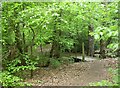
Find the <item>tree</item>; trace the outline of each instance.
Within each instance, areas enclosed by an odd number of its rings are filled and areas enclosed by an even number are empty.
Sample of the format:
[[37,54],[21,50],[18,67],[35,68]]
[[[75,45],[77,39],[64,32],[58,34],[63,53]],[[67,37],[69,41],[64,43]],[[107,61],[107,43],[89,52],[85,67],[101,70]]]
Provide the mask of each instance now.
[[[88,35],[89,40],[88,38],[89,50],[88,48],[89,52],[89,56],[92,56],[93,58],[94,54],[94,36]],[[92,24],[91,24],[87,27],[89,28],[89,32],[93,32],[94,30],[94,28]]]

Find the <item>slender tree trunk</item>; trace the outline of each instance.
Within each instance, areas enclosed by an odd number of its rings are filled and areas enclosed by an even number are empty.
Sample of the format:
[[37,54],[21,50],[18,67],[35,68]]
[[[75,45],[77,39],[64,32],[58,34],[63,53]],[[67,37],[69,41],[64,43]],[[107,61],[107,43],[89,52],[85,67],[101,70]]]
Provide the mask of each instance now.
[[[23,52],[25,55],[25,53],[29,51],[25,48],[28,48],[26,47],[25,34],[23,30]],[[23,3],[22,6],[23,11],[25,8]],[[23,22],[22,26],[23,24],[23,29],[25,25]]]
[[[94,55],[94,36],[88,35],[88,41],[89,47],[88,48],[89,52],[88,55],[93,57]],[[94,28],[92,24],[90,24],[88,28],[89,28],[89,33],[94,31]]]
[[[23,42],[26,42],[24,41],[23,41],[22,37],[23,37],[20,30],[20,25],[19,24],[21,23],[17,22],[19,23],[15,23],[14,26],[15,40],[16,47],[19,51],[19,55],[21,60],[21,65],[25,65],[26,64],[24,59],[23,56],[24,51],[23,46]],[[14,9],[14,17],[17,18],[18,12],[17,13],[16,9]]]
[[24,47],[23,52],[25,55],[25,50],[26,52],[25,47],[25,35],[23,31],[23,49]]
[[[30,27],[31,31],[32,29],[33,34],[33,38],[32,39],[30,48],[31,52],[31,58],[33,58],[33,46],[35,37],[35,33],[31,26]],[[31,78],[33,78],[33,69],[31,69]]]
[[[105,53],[106,45],[106,41],[102,39],[100,41],[100,58],[105,58],[106,57]],[[107,0],[103,1],[105,2],[101,2],[105,5],[106,12],[107,11],[107,7],[106,7],[108,3]],[[107,26],[107,23],[105,22],[103,22],[103,26]],[[106,16],[106,15],[102,18],[104,19]],[[100,35],[101,38],[103,35]]]
[[60,56],[60,44],[57,42],[55,42],[55,47],[54,56],[55,58],[59,58]]
[[106,56],[105,55],[106,43],[102,38],[100,41],[100,58],[105,58]]
[[51,57],[59,58],[60,56],[60,46],[58,42],[54,40],[52,44],[52,47],[50,53],[50,57],[53,58]]
[[[57,28],[57,23],[58,21],[59,25],[61,24],[61,20],[59,18],[56,23],[55,21],[54,28],[53,34],[54,34],[53,38],[52,47],[50,53],[50,57],[52,57],[59,58],[60,56],[60,47],[59,38],[61,35],[61,30]],[[59,17],[63,16],[62,15],[62,9],[59,14],[61,15]],[[56,16],[54,20],[56,20],[57,17]]]
[[43,55],[43,51],[42,44],[40,44],[40,50]]
[[16,45],[18,49],[21,54],[23,53],[22,47],[21,34],[19,29],[19,25],[18,23],[16,28],[15,26],[15,34],[16,38],[15,36],[16,44]]

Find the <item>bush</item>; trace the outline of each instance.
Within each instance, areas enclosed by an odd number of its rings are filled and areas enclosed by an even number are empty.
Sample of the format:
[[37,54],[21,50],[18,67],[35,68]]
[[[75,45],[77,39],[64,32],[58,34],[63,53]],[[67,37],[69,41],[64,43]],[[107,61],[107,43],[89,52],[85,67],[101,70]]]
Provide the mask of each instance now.
[[24,86],[24,85],[21,81],[23,80],[19,78],[19,77],[11,75],[8,71],[3,71],[5,72],[1,72],[0,75],[0,83],[2,83],[2,86]]
[[114,70],[111,68],[109,68],[109,71],[113,76],[112,80],[113,78],[112,82],[116,85],[118,84],[118,79],[120,76],[120,74],[118,74],[118,69],[114,69]]
[[74,59],[71,57],[61,57],[63,58],[59,58],[60,63],[65,64],[69,64],[74,62]]
[[49,59],[48,57],[41,56],[40,58],[39,56],[38,66],[40,67],[48,65]]
[[31,84],[25,83],[24,84],[23,79],[20,78],[11,74],[11,73],[7,71],[2,71],[4,72],[0,72],[0,82],[2,85],[3,86],[9,87],[18,86],[31,86]]
[[56,68],[60,67],[61,64],[58,60],[54,59],[50,59],[50,65],[52,68]]

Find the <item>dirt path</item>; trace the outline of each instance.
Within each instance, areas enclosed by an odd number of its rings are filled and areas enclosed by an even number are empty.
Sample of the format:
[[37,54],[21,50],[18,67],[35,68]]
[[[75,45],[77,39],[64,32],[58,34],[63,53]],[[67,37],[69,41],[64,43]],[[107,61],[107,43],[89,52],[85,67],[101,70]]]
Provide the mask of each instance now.
[[108,73],[108,67],[114,67],[115,64],[113,63],[116,63],[116,60],[112,59],[106,59],[102,60],[95,60],[88,62],[84,62],[74,63],[67,66],[62,66],[61,68],[57,69],[42,69],[38,70],[33,74],[37,74],[32,80],[28,80],[26,81],[31,82],[34,84],[32,85],[38,86],[42,86],[40,85],[45,86],[87,86],[92,82],[96,82],[107,79],[107,80],[110,79],[110,75]]

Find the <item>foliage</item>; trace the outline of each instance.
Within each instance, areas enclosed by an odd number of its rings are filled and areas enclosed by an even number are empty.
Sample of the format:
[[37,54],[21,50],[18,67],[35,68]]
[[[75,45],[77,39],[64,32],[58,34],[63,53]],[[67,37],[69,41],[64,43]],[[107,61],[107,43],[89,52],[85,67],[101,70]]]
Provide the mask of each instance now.
[[8,63],[7,64],[7,68],[6,68],[9,72],[13,73],[20,72],[22,70],[27,70],[25,69],[30,70],[34,70],[38,68],[34,66],[37,64],[37,61],[34,60],[34,62],[31,58],[30,60],[28,56],[25,56],[26,61],[26,65],[25,66],[23,65],[24,66],[19,66],[20,63],[21,65],[21,60],[18,58],[17,58],[13,60]]
[[16,86],[30,86],[30,84],[26,83],[24,83],[22,79],[18,77],[13,75],[9,72],[8,71],[4,71],[0,73],[0,83],[2,83],[2,86],[7,86],[11,87]]
[[42,56],[40,55],[38,63],[39,66],[46,66],[48,64],[49,58],[45,56]]
[[[82,42],[86,43],[85,44],[85,51],[89,50],[88,49],[88,31],[89,33],[88,26],[92,23],[94,27],[94,31],[89,34],[95,37],[95,44],[97,48],[101,47],[98,44],[101,39],[107,42],[108,42],[107,47],[111,49],[113,54],[118,50],[118,30],[117,32],[118,26],[117,27],[118,21],[117,23],[118,19],[117,14],[118,16],[118,9],[117,11],[118,4],[116,3],[96,3],[74,2],[44,2],[40,3],[36,2],[32,3],[28,2],[3,2],[2,5],[2,23],[1,21],[2,27],[2,46],[3,66],[4,70],[5,70],[9,71],[11,76],[9,77],[12,77],[11,73],[15,73],[25,69],[34,70],[36,69],[36,65],[45,65],[49,62],[49,57],[36,55],[37,51],[37,49],[40,45],[42,51],[43,46],[49,44],[56,45],[52,52],[56,53],[58,51],[59,54],[68,50],[69,52],[74,51],[79,51],[79,53],[82,49]],[[50,62],[51,67],[55,68],[59,67],[61,63],[64,63],[73,62],[67,58],[60,58],[60,62],[55,58],[56,59],[51,59]],[[106,81],[102,81],[104,85],[105,84],[109,82]],[[4,74],[8,75],[8,72]],[[40,55],[43,52],[41,51]]]
[[[84,49],[87,49],[87,43],[89,42],[86,42],[88,38],[88,25],[90,24],[94,24],[94,33],[89,33],[95,37],[96,41],[98,41],[101,39],[103,39],[107,41],[109,38],[112,38],[112,42],[108,45],[108,48],[112,48],[115,52],[117,48],[118,50],[117,44],[119,43],[115,42],[119,39],[117,39],[118,35],[117,26],[117,19],[118,21],[117,15],[118,11],[117,10],[117,3],[105,3],[107,4],[99,3],[75,3],[62,2],[58,3],[13,3],[7,4],[9,3],[3,3],[3,26],[4,30],[2,31],[3,33],[3,44],[7,43],[12,44],[15,42],[15,33],[13,29],[12,31],[13,26],[13,25],[18,23],[20,25],[19,29],[21,34],[24,33],[25,37],[25,45],[23,43],[22,46],[29,46],[30,47],[33,34],[31,29],[35,30],[34,31],[34,39],[35,47],[39,46],[40,44],[44,45],[46,41],[49,42],[53,42],[53,40],[54,40],[58,41],[61,47],[61,51],[63,51],[66,49],[70,50],[73,48],[80,47],[78,51],[81,51],[81,45],[82,41],[85,41],[86,48]],[[58,36],[58,33],[54,33],[55,29],[57,32],[61,32],[61,34],[58,38],[54,36]],[[15,8],[12,9],[8,8],[6,5],[8,5]],[[11,26],[8,22],[9,20],[13,22]],[[5,37],[5,36],[9,34],[10,34],[9,38]],[[13,10],[16,10],[17,14],[12,14],[16,11]],[[5,14],[9,13],[9,15],[8,16]],[[18,38],[22,39],[22,36]],[[17,20],[14,22],[15,18]],[[13,41],[8,41],[11,39]],[[24,27],[21,26],[24,25]],[[10,30],[5,30],[8,29]],[[99,36],[101,35],[102,37]]]
[[94,83],[91,83],[90,86],[116,86],[116,84],[113,84],[113,83],[106,80],[102,80],[102,81]]
[[62,57],[57,60],[59,60],[61,64],[69,64],[74,62],[74,59],[71,57]]
[[[118,9],[118,3],[109,3],[111,4],[107,4],[105,5],[101,4],[102,7],[99,8],[104,8],[104,10],[100,11],[102,10],[98,10],[99,13],[99,11],[104,15],[100,15],[100,18],[99,15],[97,19],[99,19],[99,26],[97,27],[96,28],[93,34],[92,32],[91,35],[95,35],[94,36],[97,42],[98,41],[101,39],[105,40],[106,42],[109,38],[111,39],[109,45],[108,43],[107,48],[109,48],[113,50],[113,52],[117,50],[118,48],[118,31],[116,30],[118,27],[118,20],[117,22],[118,18],[118,12],[117,7]],[[112,14],[113,12],[114,14],[114,15]],[[111,18],[111,22],[110,20]]]
[[60,67],[61,63],[57,60],[52,58],[51,60],[50,58],[50,67],[55,68],[55,69],[59,67]]
[[118,80],[120,76],[118,72],[119,69],[115,69],[109,68],[109,72],[113,75],[113,83],[117,85],[119,81],[120,80]]

